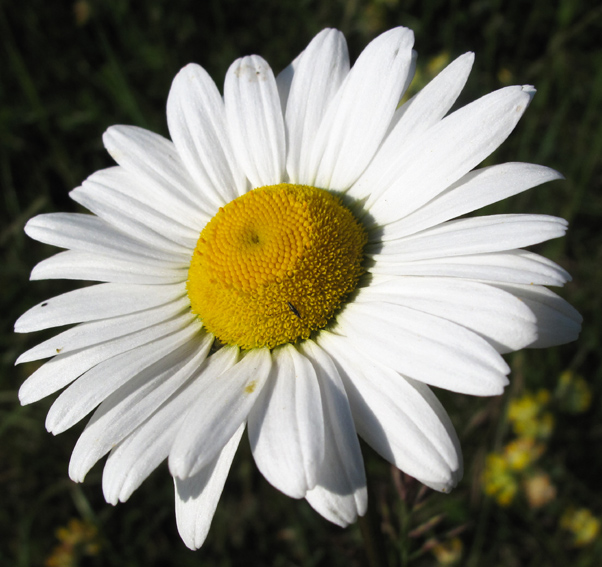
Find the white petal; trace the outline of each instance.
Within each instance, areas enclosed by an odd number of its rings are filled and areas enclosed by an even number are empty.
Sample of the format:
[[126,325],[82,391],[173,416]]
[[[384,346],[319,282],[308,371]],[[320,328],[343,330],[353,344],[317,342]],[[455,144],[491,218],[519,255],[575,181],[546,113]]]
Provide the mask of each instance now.
[[318,341],[333,358],[343,379],[358,432],[376,451],[400,469],[434,489],[445,492],[454,487],[462,476],[462,462],[460,444],[448,416],[436,398],[424,384],[405,378],[385,366],[365,358],[343,338],[327,333],[321,333]]
[[111,226],[101,219],[93,215],[70,213],[51,213],[36,216],[29,220],[25,227],[26,234],[36,240],[59,247],[106,255],[127,260],[141,258],[151,262],[159,262],[170,267],[184,267],[189,263],[190,251],[168,253],[131,238]]
[[167,118],[171,137],[199,192],[206,196],[217,207],[222,206],[246,192],[246,179],[235,159],[228,134],[223,100],[214,82],[203,68],[195,64],[189,64],[176,75],[171,88],[167,104]]
[[244,424],[242,424],[215,459],[194,475],[184,480],[174,477],[175,486],[176,520],[179,533],[187,547],[194,550],[201,547],[206,538],[233,459],[244,431]]
[[504,251],[532,245],[563,236],[566,231],[568,223],[563,219],[546,215],[517,214],[484,216],[450,221],[411,236],[370,245],[366,249],[366,254],[376,254],[379,261],[404,262],[433,258]]
[[305,50],[294,74],[286,108],[287,143],[288,149],[287,171],[291,183],[312,184],[314,172],[309,169],[309,159],[321,121],[328,106],[349,71],[349,58],[346,41],[343,34],[337,30],[325,29],[314,38]]
[[401,306],[390,304],[366,304],[355,303],[347,305],[337,318],[339,325],[336,330],[349,339],[354,348],[361,350],[372,360],[376,360],[402,374],[431,385],[457,392],[483,396],[500,394],[508,383],[506,376],[510,369],[499,354],[483,339],[465,328],[444,319]]
[[562,268],[553,262],[539,255],[523,250],[513,250],[509,251],[486,254],[455,256],[399,263],[393,263],[377,260],[370,268],[370,273],[374,274],[398,276],[434,276],[449,277],[497,282],[562,286],[571,279],[570,275]]
[[176,268],[154,263],[147,259],[140,261],[118,259],[112,256],[70,250],[61,252],[37,264],[31,272],[30,280],[55,279],[68,279],[140,285],[159,285],[174,284],[186,281],[188,273],[188,266]]
[[168,320],[182,312],[190,309],[190,302],[187,297],[183,297],[176,301],[168,303],[162,306],[123,316],[110,318],[79,325],[49,339],[22,354],[17,360],[16,364],[50,357],[59,354],[63,354],[102,343],[108,340],[115,339]]
[[365,514],[367,506],[367,496],[366,481],[362,456],[346,392],[336,367],[329,356],[312,341],[305,341],[301,346],[302,353],[311,360],[317,375],[324,406],[325,438],[325,458],[318,472],[316,487],[308,491],[305,497],[311,506],[328,520],[342,527],[346,526]]
[[206,357],[213,342],[213,336],[208,333],[203,336],[197,336],[141,372],[115,391],[103,401],[94,414],[74,447],[69,466],[69,476],[80,483],[94,464],[142,423],[196,371]]
[[230,67],[226,75],[224,90],[224,96],[228,126],[236,158],[254,187],[278,184],[282,182],[285,169],[285,154],[286,148],[284,123],[278,91],[273,73],[267,62],[257,55],[237,59]]
[[403,96],[411,84],[414,78],[416,70],[417,64],[418,53],[412,48],[411,57],[411,61],[409,70],[407,75],[404,86],[402,88],[402,95],[400,101],[391,121],[389,125],[388,132],[390,132],[392,128],[397,122],[395,117],[398,115],[399,105]]
[[414,36],[412,31],[406,28],[397,28],[387,31],[371,42],[361,54],[332,101],[316,136],[308,170],[314,172],[313,186],[341,190],[347,189],[354,183],[373,157],[382,141],[394,112],[411,67]]
[[94,182],[86,181],[83,186],[70,191],[71,198],[120,231],[155,248],[181,255],[189,256],[195,246],[200,232],[192,230],[146,204],[120,192]]
[[202,214],[211,214],[216,211],[214,205],[196,189],[194,182],[189,175],[173,143],[159,135],[138,127],[118,125],[110,127],[103,136],[103,142],[108,152],[118,164],[135,175],[145,183],[158,188],[168,189],[177,195],[178,199],[187,205],[193,211],[197,211]]
[[318,471],[324,458],[324,418],[319,385],[313,365],[290,344],[272,351],[274,363],[264,393],[249,415],[249,437],[254,458],[258,468],[269,482],[282,492],[294,498],[299,498],[316,485]]
[[101,362],[82,375],[57,398],[49,410],[46,420],[46,429],[56,435],[64,431],[82,419],[100,403],[129,380],[187,342],[200,331],[201,325],[190,313],[162,325],[162,334],[168,329],[173,331],[169,334]]
[[374,196],[376,201],[369,199],[366,206],[380,225],[396,221],[422,206],[459,179],[495,150],[510,134],[530,102],[534,92],[531,87],[508,87],[487,95],[451,114],[436,124],[417,138],[409,150],[396,160],[397,171],[392,171],[389,177],[391,183],[384,192]]
[[293,79],[295,72],[299,65],[303,55],[302,51],[294,60],[277,75],[276,80],[277,87],[281,105],[281,110],[284,117]]
[[467,174],[429,203],[406,217],[383,228],[383,240],[395,239],[410,235],[502,200],[548,181],[562,179],[562,175],[548,167],[522,163],[507,163],[473,171]]
[[447,319],[468,328],[483,337],[501,353],[517,350],[531,344],[537,336],[536,318],[526,305],[511,294],[503,292],[495,287],[481,283],[443,278],[417,277],[394,278],[386,282],[361,289],[353,301],[360,302],[384,302],[404,306]]
[[39,368],[24,382],[19,391],[19,399],[23,405],[35,402],[51,394],[67,385],[85,372],[104,361],[173,332],[182,327],[182,318],[177,318],[131,334],[124,337],[117,338],[86,349],[65,354],[59,354]]
[[544,287],[540,286],[497,284],[498,287],[518,297],[534,314],[537,320],[538,334],[537,339],[527,346],[531,348],[543,348],[560,345],[576,340],[580,332],[583,318],[570,304],[556,294]]
[[264,385],[271,366],[270,352],[266,349],[249,350],[242,360],[206,387],[189,411],[174,443],[169,456],[169,465],[172,475],[183,479],[193,475],[214,459],[241,424],[245,422],[249,413]]
[[72,291],[44,301],[30,309],[19,318],[15,324],[15,332],[25,333],[63,325],[121,316],[176,301],[186,293],[185,283],[172,285],[158,286],[142,286],[115,284],[100,284]]
[[[177,427],[181,425],[184,417],[175,406],[169,405],[163,408],[170,411],[170,415],[166,418],[166,410],[160,414],[164,419],[160,425],[158,419],[152,419],[140,427],[112,450],[106,462],[103,472],[102,484],[105,500],[109,503],[115,505],[119,502],[125,502],[150,474],[166,459],[177,432]],[[71,479],[75,481],[80,479]]]
[[409,151],[417,137],[443,118],[456,100],[465,84],[474,61],[474,54],[466,53],[450,64],[416,95],[396,111],[391,122],[391,131],[386,138],[374,159],[363,174],[347,193],[355,199],[363,199],[370,196],[370,203],[393,183],[398,174],[399,164],[403,163],[405,152]]
[[[398,143],[400,148],[402,144],[410,145],[415,137],[437,123],[446,115],[458,98],[466,83],[474,63],[474,53],[468,52],[457,58],[446,67],[413,97],[397,109],[392,122],[395,126],[395,132],[392,136],[392,140]],[[389,139],[385,142],[389,144]]]
[[154,469],[167,457],[175,439],[189,409],[205,388],[207,383],[211,383],[235,364],[238,357],[238,349],[234,347],[224,347],[206,359],[192,379],[171,398],[143,424],[117,446],[110,454],[103,473],[103,490],[106,501],[113,504],[126,501]]
[[[178,242],[177,233],[183,229],[190,235],[192,230],[192,238],[198,238],[198,233],[216,211],[203,212],[189,206],[187,199],[183,199],[169,184],[162,183],[157,180],[152,182],[136,173],[119,166],[116,166],[97,171],[88,177],[81,185],[92,193],[109,190],[119,194],[129,202],[134,201],[137,208],[141,206],[146,211],[151,210],[148,214],[153,215],[153,223],[148,226],[155,226],[164,235]],[[160,218],[165,215],[169,218],[168,224]],[[174,226],[177,229],[175,235],[173,230]]]

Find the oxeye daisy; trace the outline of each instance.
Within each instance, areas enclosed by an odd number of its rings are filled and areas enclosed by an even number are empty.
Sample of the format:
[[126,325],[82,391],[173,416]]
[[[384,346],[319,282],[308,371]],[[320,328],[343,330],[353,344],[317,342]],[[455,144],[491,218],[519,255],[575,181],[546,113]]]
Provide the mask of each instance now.
[[108,503],[123,502],[164,459],[174,479],[177,526],[186,545],[195,549],[204,542],[234,454],[246,428],[256,466],[270,483],[291,498],[304,498],[325,518],[343,527],[367,511],[366,482],[358,435],[391,463],[435,490],[448,491],[462,478],[461,451],[451,421],[429,386],[480,396],[500,394],[507,383],[508,366],[501,355],[524,347],[545,347],[575,340],[580,328],[580,314],[545,286],[562,286],[570,276],[553,262],[522,248],[564,235],[566,221],[545,215],[502,215],[456,218],[560,176],[548,167],[516,163],[473,169],[508,137],[535,94],[530,86],[506,87],[449,113],[471,71],[473,54],[461,55],[413,98],[399,105],[414,70],[413,32],[399,27],[371,41],[351,68],[344,35],[334,29],[323,30],[278,78],[260,56],[238,58],[227,72],[222,96],[203,68],[190,64],[175,77],[166,106],[171,141],[141,128],[115,125],[106,132],[103,143],[118,165],[92,174],[70,196],[93,214],[44,214],[31,219],[24,230],[34,239],[66,249],[33,268],[32,280],[59,278],[102,282],[49,299],[31,309],[16,322],[17,333],[78,324],[22,354],[18,363],[51,358],[29,377],[20,390],[20,402],[29,404],[66,387],[48,411],[47,429],[57,435],[94,412],[74,449],[69,467],[70,478],[80,483],[96,462],[108,454],[103,474],[103,490]]

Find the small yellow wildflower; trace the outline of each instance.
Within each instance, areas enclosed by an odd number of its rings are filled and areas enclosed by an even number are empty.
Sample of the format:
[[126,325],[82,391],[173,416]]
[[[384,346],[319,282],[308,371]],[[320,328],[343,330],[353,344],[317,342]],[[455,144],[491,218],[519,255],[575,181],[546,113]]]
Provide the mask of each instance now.
[[485,493],[495,498],[499,505],[504,507],[510,505],[518,491],[521,473],[530,467],[542,454],[545,449],[544,445],[536,442],[533,438],[521,437],[507,444],[502,453],[492,453],[487,456],[485,468],[483,475],[483,484]]
[[508,410],[508,417],[516,434],[520,436],[545,439],[551,435],[554,425],[554,417],[550,412],[544,411],[551,398],[550,392],[545,389],[541,389],[535,394],[528,392],[520,398],[511,401]]
[[83,556],[88,556],[97,555],[100,550],[100,546],[97,529],[93,524],[76,519],[71,519],[67,526],[59,527],[56,531],[56,536],[61,543],[53,549],[52,554],[45,560],[45,567],[76,567],[79,563],[79,559]]
[[511,504],[518,490],[518,483],[514,475],[508,466],[508,462],[503,456],[496,453],[492,453],[487,456],[485,468],[483,475],[483,482],[485,493],[490,496],[494,497],[499,505],[505,507]]
[[556,395],[559,400],[561,408],[567,412],[576,414],[585,412],[591,406],[592,396],[591,390],[587,382],[580,376],[571,371],[565,371],[560,376],[556,391]]
[[509,85],[513,83],[514,79],[512,72],[507,68],[503,68],[498,71],[497,76],[499,82],[504,85]]
[[556,488],[552,483],[548,474],[544,472],[539,472],[527,477],[523,482],[523,488],[530,508],[535,509],[540,508],[555,499],[557,492]]
[[435,556],[439,565],[445,565],[445,566],[457,564],[461,558],[463,550],[463,543],[457,536],[447,541],[437,543],[431,550]]
[[565,511],[560,520],[560,526],[573,534],[573,544],[578,547],[582,547],[591,543],[600,532],[600,520],[594,516],[589,509],[584,508],[578,509],[570,508]]
[[529,437],[520,437],[506,444],[504,451],[504,457],[510,469],[518,471],[522,471],[537,460],[543,453],[545,449],[544,445],[540,443],[536,443],[534,439]]

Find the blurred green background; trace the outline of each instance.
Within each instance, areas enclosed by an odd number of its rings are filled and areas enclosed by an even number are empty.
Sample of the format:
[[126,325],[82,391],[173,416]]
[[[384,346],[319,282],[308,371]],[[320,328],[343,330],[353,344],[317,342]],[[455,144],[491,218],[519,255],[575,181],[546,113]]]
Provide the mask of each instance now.
[[82,0],[76,1],[0,0],[0,244],[1,351],[0,415],[0,565],[24,567],[41,565],[140,566],[360,566],[368,562],[358,525],[343,530],[325,521],[303,501],[289,500],[268,485],[254,467],[246,441],[242,443],[204,548],[196,552],[187,550],[176,533],[171,480],[164,465],[126,503],[114,508],[104,503],[100,484],[102,465],[95,466],[82,486],[67,479],[68,457],[84,423],[54,439],[43,427],[51,399],[26,408],[18,405],[16,390],[37,365],[12,366],[19,353],[53,334],[13,335],[14,319],[39,301],[73,288],[73,283],[57,281],[27,283],[30,268],[55,250],[27,239],[22,230],[27,218],[42,212],[77,210],[67,193],[95,170],[112,164],[100,141],[104,129],[115,123],[136,124],[167,135],[164,107],[172,78],[186,62],[199,62],[222,85],[225,72],[233,59],[252,52],[264,56],[278,73],[324,27],[337,27],[346,34],[353,59],[374,36],[395,25],[414,28],[419,61],[416,85],[421,86],[448,61],[468,50],[477,52],[474,70],[459,105],[507,84],[534,84],[539,92],[513,135],[487,162],[522,161],[548,165],[561,171],[568,180],[541,186],[492,208],[487,212],[534,212],[563,216],[571,222],[568,236],[537,249],[567,268],[575,279],[560,292],[584,315],[584,330],[578,343],[544,351],[524,351],[508,358],[514,372],[505,396],[486,400],[439,392],[456,425],[465,451],[466,477],[451,495],[424,493],[363,446],[371,487],[371,510],[378,546],[385,546],[381,564],[492,566],[597,566],[602,564],[600,476],[602,472],[601,294],[602,284],[602,4],[585,0],[405,0],[145,0]]

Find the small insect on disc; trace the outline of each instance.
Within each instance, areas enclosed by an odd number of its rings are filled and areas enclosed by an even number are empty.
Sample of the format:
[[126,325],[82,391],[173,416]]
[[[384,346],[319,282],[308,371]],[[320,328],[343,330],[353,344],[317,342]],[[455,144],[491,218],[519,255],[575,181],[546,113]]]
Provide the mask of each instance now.
[[287,304],[289,308],[294,315],[300,319],[301,319],[301,315],[300,314],[293,304],[291,302],[287,302]]

